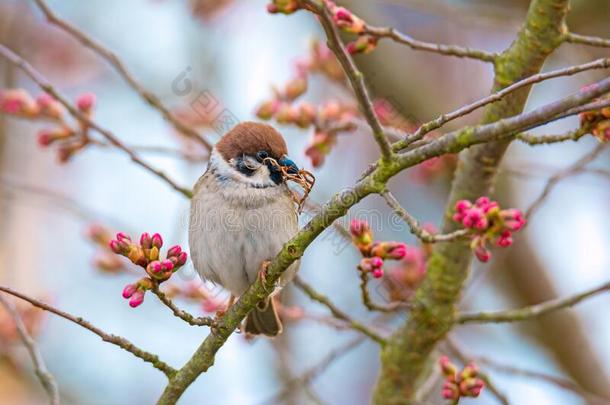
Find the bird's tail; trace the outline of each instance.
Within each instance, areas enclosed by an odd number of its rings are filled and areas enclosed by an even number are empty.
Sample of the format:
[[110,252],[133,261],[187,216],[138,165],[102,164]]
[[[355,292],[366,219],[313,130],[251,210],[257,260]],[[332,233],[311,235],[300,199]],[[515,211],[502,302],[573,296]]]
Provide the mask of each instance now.
[[273,298],[269,298],[261,303],[260,303],[247,315],[245,326],[245,332],[250,334],[257,335],[262,334],[270,337],[274,337],[278,335],[282,332],[282,324],[279,318],[275,307]]

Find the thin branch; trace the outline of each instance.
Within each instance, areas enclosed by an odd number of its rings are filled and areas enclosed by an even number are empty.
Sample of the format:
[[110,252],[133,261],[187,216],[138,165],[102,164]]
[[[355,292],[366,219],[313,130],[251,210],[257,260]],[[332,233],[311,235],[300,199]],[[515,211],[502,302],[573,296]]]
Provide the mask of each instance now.
[[557,184],[564,179],[580,173],[586,169],[584,168],[605,150],[607,144],[601,143],[590,152],[568,167],[559,171],[548,179],[544,188],[540,194],[532,203],[526,211],[525,215],[528,220],[543,203]]
[[610,39],[606,39],[598,37],[581,35],[572,33],[568,33],[565,38],[565,42],[576,44],[581,44],[593,46],[600,47],[610,48]]
[[21,317],[14,306],[0,293],[0,303],[7,311],[13,320],[17,331],[22,341],[28,352],[34,366],[34,371],[41,384],[47,393],[51,405],[60,405],[60,398],[57,383],[53,375],[48,370],[41,353],[36,343],[27,330]]
[[462,229],[456,231],[448,234],[440,234],[438,235],[432,234],[422,228],[417,220],[401,206],[399,202],[390,191],[386,190],[381,195],[398,216],[402,218],[409,227],[411,233],[425,243],[448,242],[456,240],[468,234],[468,230]]
[[610,281],[599,286],[569,297],[551,300],[535,305],[513,310],[489,312],[469,313],[458,314],[456,321],[461,324],[474,323],[503,323],[530,320],[552,312],[573,306],[589,298],[610,290]]
[[160,290],[158,285],[153,287],[152,291],[160,300],[163,304],[169,308],[175,316],[181,319],[189,324],[193,326],[207,326],[214,327],[216,323],[215,319],[211,317],[196,317],[189,313],[179,308],[169,299],[165,293]]
[[394,151],[398,151],[421,139],[428,133],[443,126],[448,122],[468,114],[486,105],[500,100],[519,89],[550,79],[564,76],[568,76],[594,69],[605,69],[610,67],[610,58],[604,58],[583,64],[537,74],[528,77],[502,89],[497,92],[460,108],[454,111],[440,116],[433,120],[423,124],[412,134],[400,141],[393,144],[392,147]]
[[365,341],[364,337],[359,337],[333,350],[327,355],[317,364],[306,371],[300,376],[291,380],[285,384],[284,388],[267,400],[261,403],[263,404],[277,404],[282,402],[286,397],[295,387],[306,386],[308,385],[338,359],[351,351]]
[[582,127],[575,130],[568,132],[564,134],[548,135],[536,135],[525,133],[521,133],[517,134],[515,138],[527,144],[532,146],[564,142],[570,140],[575,142],[590,132],[588,129]]
[[303,0],[315,14],[319,16],[320,22],[326,34],[328,42],[328,46],[336,56],[347,76],[354,91],[357,100],[368,123],[372,130],[373,135],[381,150],[382,155],[384,159],[389,159],[392,154],[390,143],[386,137],[384,130],[378,118],[375,113],[369,93],[367,89],[363,74],[357,68],[351,56],[347,51],[325,3],[321,4],[314,0]]
[[369,278],[368,274],[364,272],[360,272],[360,286],[362,302],[367,309],[371,311],[376,311],[388,313],[395,311],[402,306],[399,304],[391,304],[386,306],[375,303],[370,296],[368,286]]
[[[465,353],[458,343],[449,337],[448,337],[445,343],[450,351],[458,358],[461,363],[465,365],[472,361],[479,363],[479,358],[475,359]],[[490,379],[489,375],[483,372],[479,372],[478,377],[482,379],[489,390],[498,401],[499,402],[504,405],[511,405],[506,395],[500,391],[493,381]]]
[[609,403],[609,399],[600,397],[584,389],[579,385],[573,381],[565,378],[554,376],[536,371],[533,371],[500,363],[496,361],[485,357],[477,356],[475,361],[479,364],[492,368],[500,372],[511,374],[529,379],[534,379],[544,381],[555,385],[561,388],[569,390],[584,398],[589,405],[606,405]]
[[44,91],[52,96],[64,106],[76,119],[94,129],[107,139],[111,144],[125,152],[129,156],[131,160],[170,185],[174,189],[190,199],[192,192],[188,189],[180,186],[170,178],[163,172],[153,167],[144,161],[132,150],[109,131],[101,127],[76,108],[64,97],[35,69],[26,61],[4,45],[0,44],[0,54],[24,72],[29,77]]
[[354,320],[347,314],[340,309],[326,296],[318,292],[310,285],[303,280],[298,276],[296,276],[293,282],[300,289],[313,300],[322,304],[328,308],[334,317],[343,321],[350,325],[352,329],[356,330],[367,336],[376,342],[382,345],[385,343],[385,339],[358,321]]
[[176,370],[159,359],[157,355],[145,351],[137,347],[125,338],[107,333],[80,317],[75,316],[55,308],[49,305],[4,286],[0,286],[0,291],[4,292],[11,295],[28,302],[34,306],[52,313],[70,321],[92,332],[100,337],[104,341],[115,345],[131,353],[135,356],[152,365],[170,378],[176,373]]
[[394,41],[408,46],[412,49],[436,53],[443,55],[474,59],[492,63],[496,60],[497,54],[471,48],[452,45],[448,45],[426,42],[417,40],[393,28],[387,27],[376,27],[367,25],[364,32],[378,38],[388,38]]
[[160,99],[142,86],[128,70],[124,64],[114,53],[92,38],[68,22],[62,19],[53,12],[44,0],[34,0],[49,22],[55,25],[72,36],[84,45],[92,50],[108,62],[129,85],[133,89],[151,106],[160,112],[164,119],[171,123],[176,130],[197,141],[201,144],[209,151],[212,149],[212,145],[202,136],[193,129],[182,122],[166,107],[163,104]]

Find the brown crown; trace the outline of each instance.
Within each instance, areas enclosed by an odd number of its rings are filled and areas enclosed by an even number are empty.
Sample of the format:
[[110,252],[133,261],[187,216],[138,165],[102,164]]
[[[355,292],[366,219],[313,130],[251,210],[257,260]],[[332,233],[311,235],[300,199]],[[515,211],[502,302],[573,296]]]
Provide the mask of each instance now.
[[258,151],[265,151],[273,158],[277,160],[288,153],[286,144],[281,134],[271,126],[265,124],[252,122],[244,122],[239,124],[222,137],[215,147],[223,157],[227,161],[233,158],[237,158],[246,155],[255,156]]

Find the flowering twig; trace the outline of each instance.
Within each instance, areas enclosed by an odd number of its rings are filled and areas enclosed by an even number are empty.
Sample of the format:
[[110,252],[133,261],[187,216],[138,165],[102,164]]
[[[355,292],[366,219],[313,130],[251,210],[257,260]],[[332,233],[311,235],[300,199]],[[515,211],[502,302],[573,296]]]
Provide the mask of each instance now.
[[109,334],[103,331],[89,322],[80,317],[75,316],[55,308],[47,304],[4,286],[0,286],[0,291],[4,292],[11,295],[28,302],[34,306],[52,313],[70,321],[92,332],[100,337],[104,341],[115,345],[131,353],[135,356],[152,365],[170,378],[176,373],[176,370],[159,359],[157,355],[145,351],[137,347],[132,343],[126,339],[120,336]]
[[591,46],[602,47],[610,48],[610,39],[606,39],[598,37],[581,35],[573,33],[568,33],[565,37],[565,41],[569,43],[589,45]]
[[169,299],[165,293],[160,290],[158,285],[155,284],[151,290],[151,292],[157,296],[163,304],[170,308],[175,316],[194,326],[207,326],[214,327],[216,321],[211,317],[196,317],[189,313],[179,308]]
[[0,54],[25,73],[29,77],[44,91],[52,96],[58,101],[78,120],[85,123],[90,127],[98,132],[113,145],[127,154],[131,160],[167,183],[175,190],[179,192],[188,198],[192,197],[189,189],[180,186],[163,172],[153,167],[144,161],[132,150],[128,147],[113,134],[109,131],[101,127],[76,108],[64,97],[35,69],[26,61],[4,45],[0,44]]
[[297,276],[294,280],[294,284],[313,300],[322,304],[328,308],[334,317],[346,322],[353,329],[358,331],[367,336],[376,342],[383,345],[385,343],[385,339],[372,330],[361,323],[353,319],[347,314],[340,309],[326,296],[316,291],[313,287]]
[[610,281],[599,286],[568,297],[551,300],[535,305],[513,310],[489,312],[469,313],[465,313],[457,315],[457,322],[461,324],[474,323],[504,323],[529,320],[552,312],[573,306],[591,297],[610,290]]
[[51,405],[60,405],[60,398],[57,383],[53,375],[48,370],[38,347],[34,339],[30,336],[22,319],[12,303],[11,303],[0,293],[0,304],[4,307],[11,317],[15,325],[15,327],[21,339],[23,344],[27,350],[34,366],[34,372],[47,393],[49,397],[49,401]]
[[303,3],[307,4],[314,13],[318,15],[327,37],[328,41],[328,46],[333,52],[341,64],[349,80],[359,104],[368,123],[372,130],[373,135],[381,150],[384,159],[388,159],[392,154],[390,144],[385,135],[384,130],[374,110],[373,105],[366,86],[363,74],[359,71],[350,55],[346,49],[331,16],[326,4],[319,4],[314,0],[303,0]]
[[386,190],[381,194],[387,203],[394,211],[394,212],[406,222],[412,234],[419,238],[422,242],[427,243],[446,242],[453,241],[462,237],[469,232],[465,229],[461,229],[448,234],[440,234],[438,235],[432,234],[420,226],[419,222],[401,206],[399,202],[390,191]]
[[474,59],[486,62],[494,62],[497,56],[497,54],[475,49],[460,46],[431,43],[417,40],[405,34],[400,32],[394,28],[384,27],[377,27],[366,25],[364,29],[365,33],[377,38],[388,38],[394,41],[408,46],[412,49],[436,53],[443,55]]
[[604,69],[610,67],[610,58],[603,58],[594,61],[579,65],[572,66],[543,73],[536,74],[528,77],[502,89],[492,94],[449,113],[440,116],[433,120],[423,124],[412,134],[392,145],[393,151],[398,151],[421,139],[428,133],[433,130],[440,128],[448,122],[468,114],[486,105],[500,100],[519,89],[550,79],[559,77],[573,75],[585,71],[596,69]]
[[55,25],[72,36],[84,45],[92,50],[112,65],[122,78],[151,106],[159,111],[164,118],[173,125],[175,129],[187,136],[201,143],[209,152],[213,146],[202,136],[193,129],[186,125],[173,115],[169,109],[163,105],[160,99],[142,86],[128,70],[120,59],[110,50],[68,22],[61,18],[51,10],[45,0],[34,0],[49,22]]
[[530,218],[550,194],[554,187],[562,180],[568,177],[581,173],[585,168],[585,166],[595,159],[599,155],[603,152],[607,145],[608,144],[600,143],[593,150],[582,157],[577,161],[568,167],[559,171],[548,179],[543,190],[537,198],[530,205],[525,214],[526,218]]
[[[479,358],[473,358],[465,353],[462,349],[459,344],[450,337],[445,342],[448,348],[452,353],[456,357],[464,364],[467,364],[473,361],[477,363],[482,363]],[[485,385],[501,404],[506,405],[511,404],[505,394],[501,392],[487,374],[483,372],[479,372],[479,378],[484,381]]]

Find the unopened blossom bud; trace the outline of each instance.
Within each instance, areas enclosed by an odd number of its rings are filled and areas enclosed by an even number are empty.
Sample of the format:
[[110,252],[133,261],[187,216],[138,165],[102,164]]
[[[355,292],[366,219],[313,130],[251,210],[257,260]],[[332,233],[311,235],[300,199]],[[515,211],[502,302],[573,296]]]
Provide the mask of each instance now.
[[460,396],[460,390],[456,383],[453,381],[448,380],[444,382],[442,389],[442,395],[444,399],[453,400],[457,400]]
[[152,238],[149,233],[145,232],[143,234],[142,232],[140,239],[140,243],[141,247],[145,249],[149,249],[152,248]]
[[463,225],[467,228],[484,229],[488,226],[488,221],[484,213],[480,208],[476,207],[472,207],[466,211],[464,216],[462,220]]
[[459,390],[461,395],[467,397],[471,397],[475,398],[479,396],[481,392],[484,387],[484,383],[481,379],[477,378],[470,378],[464,380],[460,382],[459,386]]
[[284,92],[285,96],[290,100],[294,100],[301,95],[306,92],[308,86],[308,82],[306,76],[297,76],[291,80],[287,83]]
[[160,234],[158,233],[154,233],[151,239],[152,246],[157,248],[160,249],[163,245],[163,240]]
[[140,290],[136,290],[131,297],[129,301],[129,303],[130,307],[135,308],[139,306],[143,303],[145,294],[145,292]]
[[491,257],[491,252],[483,245],[477,245],[474,250],[474,252],[476,256],[481,262],[485,263],[489,261]]
[[369,246],[373,241],[373,237],[372,232],[367,221],[357,219],[353,219],[350,223],[350,232],[353,238],[354,242],[358,245]]
[[298,116],[296,122],[297,126],[304,128],[309,127],[314,122],[316,115],[316,110],[310,103],[304,103],[299,106],[298,111]]
[[305,151],[305,155],[310,159],[312,166],[316,168],[321,166],[324,163],[325,159],[325,154],[315,145],[311,145],[307,147]]
[[380,257],[371,257],[363,258],[359,264],[359,268],[364,272],[370,272],[374,273],[374,277],[378,278],[383,275],[383,271],[380,272],[375,270],[381,270],[383,265],[383,261]]
[[152,261],[154,262],[150,262],[147,266],[147,271],[152,273],[157,274],[163,271],[164,269],[164,267],[160,261]]
[[78,109],[84,112],[90,112],[93,108],[95,104],[96,98],[95,94],[91,93],[83,93],[77,98],[76,103]]
[[291,123],[295,120],[298,113],[291,105],[286,103],[282,103],[278,109],[277,113],[276,113],[275,117],[278,123],[282,124],[286,124]]
[[592,133],[598,140],[598,141],[602,143],[610,141],[610,120],[604,120],[599,123],[592,129]]
[[131,240],[130,236],[123,232],[120,232],[116,234],[116,240],[120,241],[121,242],[131,242]]
[[128,284],[123,290],[122,294],[123,298],[127,299],[132,297],[137,290],[137,284],[135,283],[133,284]]
[[511,246],[513,242],[512,235],[510,231],[506,230],[507,231],[503,231],[499,238],[497,239],[496,244],[497,246],[502,247],[507,247]]
[[376,268],[372,270],[372,273],[371,273],[374,278],[379,278],[383,277],[384,273],[384,272],[383,268]]
[[182,251],[181,247],[178,245],[176,245],[167,250],[167,258],[179,255]]
[[479,366],[472,362],[469,362],[463,369],[460,374],[460,378],[464,380],[464,379],[473,378],[478,376],[480,371]]
[[182,252],[173,258],[176,259],[173,261],[175,266],[177,267],[181,267],[182,266],[186,263],[188,256],[189,255],[185,252]]
[[65,127],[60,127],[58,128],[48,129],[44,129],[40,130],[38,134],[37,141],[40,146],[44,147],[48,146],[57,141],[68,138],[75,133],[69,128]]
[[521,229],[526,223],[526,221],[522,214],[520,210],[516,209],[508,209],[500,211],[500,215],[504,221],[505,227],[512,231],[517,231]]
[[357,34],[362,33],[365,29],[365,24],[363,20],[356,16],[350,11],[343,7],[334,7],[332,10],[333,20],[337,26],[346,32]]
[[148,260],[143,250],[140,246],[132,245],[131,246],[126,256],[131,262],[135,264],[143,267],[147,266],[148,262]]
[[267,12],[274,14],[276,13],[289,14],[293,13],[300,8],[297,0],[273,0],[272,3],[267,5]]
[[10,89],[0,92],[0,111],[9,114],[22,115],[30,117],[35,116],[39,111],[37,104],[32,98],[28,92],[22,89]]
[[85,235],[90,239],[96,243],[105,247],[108,243],[111,238],[110,232],[107,228],[100,224],[93,223],[88,226],[85,230]]
[[371,255],[380,257],[383,259],[390,259],[399,260],[405,257],[407,253],[407,248],[406,244],[399,242],[375,242],[372,247],[370,253]]
[[40,113],[46,116],[54,119],[58,119],[62,117],[64,113],[64,110],[61,104],[50,95],[45,92],[37,97],[36,102],[39,108]]
[[346,50],[351,54],[368,54],[375,50],[378,42],[378,38],[368,35],[361,35],[354,41],[349,42],[346,46]]
[[273,100],[262,103],[258,108],[256,112],[257,117],[262,119],[267,120],[271,119],[277,111],[280,103],[276,100]]
[[457,366],[453,363],[450,360],[448,356],[441,356],[439,359],[439,364],[443,375],[447,376],[447,377],[456,375],[458,371]]

